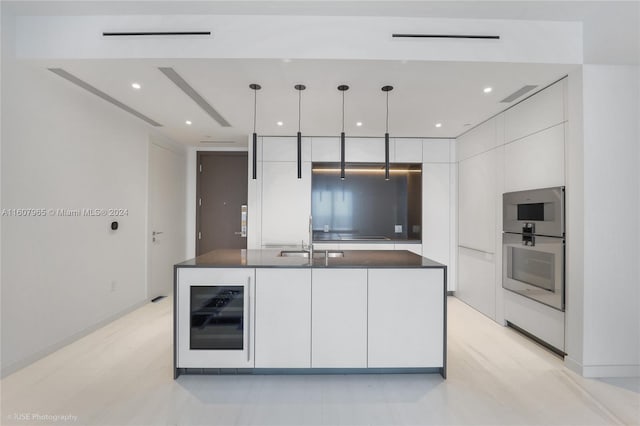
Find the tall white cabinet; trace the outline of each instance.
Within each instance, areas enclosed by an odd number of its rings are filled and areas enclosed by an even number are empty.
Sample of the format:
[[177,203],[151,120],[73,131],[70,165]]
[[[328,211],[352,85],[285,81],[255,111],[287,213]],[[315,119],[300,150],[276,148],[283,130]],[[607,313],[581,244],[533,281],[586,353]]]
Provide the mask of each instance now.
[[505,321],[505,310],[509,311],[502,286],[502,193],[507,192],[565,185],[566,84],[567,80],[563,79],[471,130],[457,139],[458,183],[458,236],[457,241],[458,263],[458,284],[456,295],[467,303],[501,324]]

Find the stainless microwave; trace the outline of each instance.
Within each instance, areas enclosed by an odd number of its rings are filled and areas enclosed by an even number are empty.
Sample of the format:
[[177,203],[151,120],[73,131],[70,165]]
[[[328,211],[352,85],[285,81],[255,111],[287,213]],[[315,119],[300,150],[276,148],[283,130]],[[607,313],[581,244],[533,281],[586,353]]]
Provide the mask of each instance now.
[[523,229],[530,233],[546,236],[563,237],[565,233],[564,224],[565,207],[564,198],[565,186],[547,188],[513,192],[503,194],[503,231],[513,233],[523,233]]

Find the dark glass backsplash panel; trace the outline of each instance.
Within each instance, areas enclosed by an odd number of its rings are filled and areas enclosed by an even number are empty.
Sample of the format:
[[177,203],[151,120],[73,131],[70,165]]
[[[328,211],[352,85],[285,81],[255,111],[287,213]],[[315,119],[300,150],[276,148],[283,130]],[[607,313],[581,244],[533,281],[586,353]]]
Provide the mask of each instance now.
[[[347,164],[346,180],[340,180],[339,163],[314,163],[312,175],[312,209],[314,236],[314,241],[334,240],[421,240],[422,196],[422,179],[421,164],[392,164],[389,182],[384,180],[384,164]],[[401,232],[396,232],[396,225],[401,225]]]

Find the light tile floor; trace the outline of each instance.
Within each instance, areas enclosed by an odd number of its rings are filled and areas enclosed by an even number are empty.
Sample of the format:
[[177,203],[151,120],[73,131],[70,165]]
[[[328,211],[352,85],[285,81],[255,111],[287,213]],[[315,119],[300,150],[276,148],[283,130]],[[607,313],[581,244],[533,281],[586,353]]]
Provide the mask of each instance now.
[[508,328],[500,326],[451,296],[449,302],[449,378],[445,381],[438,375],[231,376],[181,376],[176,382],[172,378],[172,339],[171,299],[146,305],[1,381],[1,425],[392,425],[640,425],[640,380],[633,379],[587,380],[566,369],[560,358]]

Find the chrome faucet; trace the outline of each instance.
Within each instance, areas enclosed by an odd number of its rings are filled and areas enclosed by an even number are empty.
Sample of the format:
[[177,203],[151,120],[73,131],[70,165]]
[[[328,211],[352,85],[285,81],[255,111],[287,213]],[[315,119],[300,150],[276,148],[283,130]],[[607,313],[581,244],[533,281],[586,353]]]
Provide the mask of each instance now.
[[313,230],[312,217],[310,214],[309,219],[309,247],[308,245],[309,251],[309,256],[311,262],[313,258]]

